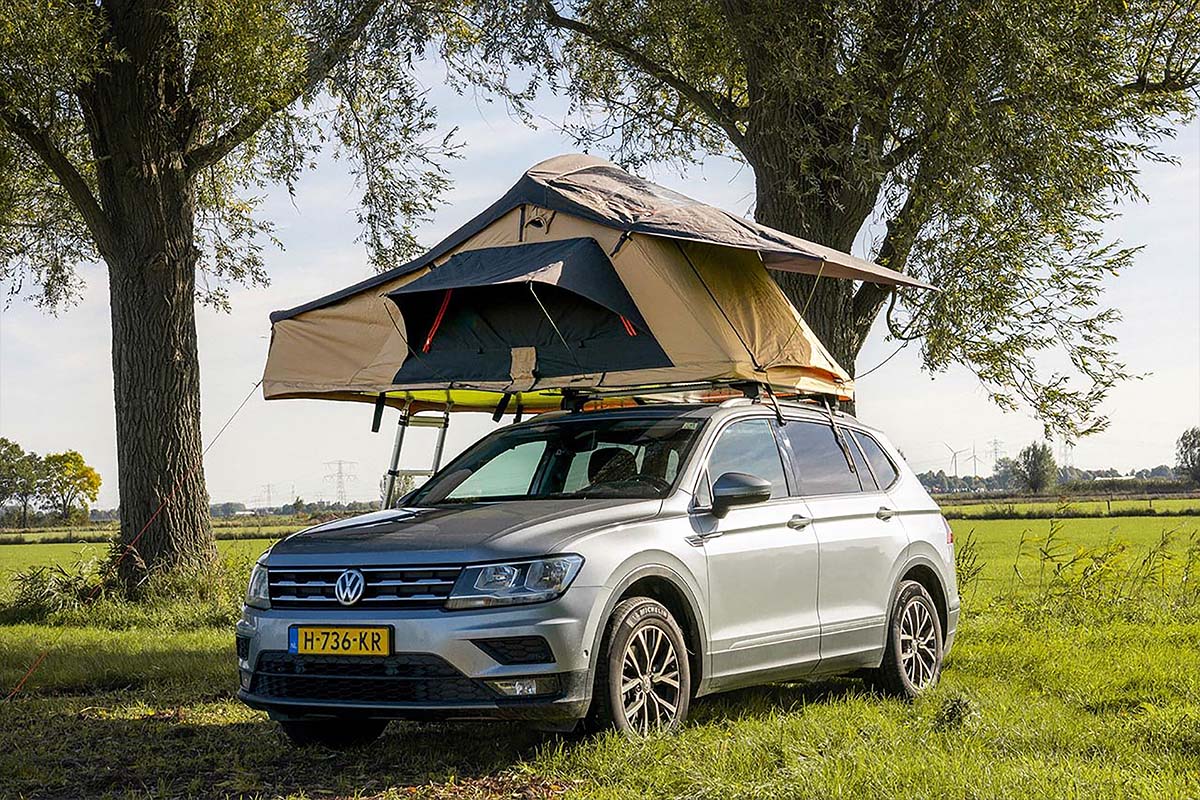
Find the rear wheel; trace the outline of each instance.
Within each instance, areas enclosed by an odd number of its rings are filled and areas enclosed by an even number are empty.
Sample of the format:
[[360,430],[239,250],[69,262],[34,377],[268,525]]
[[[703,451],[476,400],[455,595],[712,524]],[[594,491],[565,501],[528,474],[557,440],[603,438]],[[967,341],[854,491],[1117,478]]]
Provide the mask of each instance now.
[[883,661],[879,668],[870,672],[869,680],[885,693],[910,700],[935,684],[940,676],[943,654],[943,639],[940,619],[933,599],[922,585],[914,581],[905,581],[901,584],[889,621],[888,638]]
[[387,720],[342,718],[330,719],[282,720],[279,724],[292,743],[298,746],[319,745],[333,749],[345,749],[369,744],[380,736],[388,724]]
[[691,699],[691,678],[686,646],[682,631],[668,609],[652,598],[638,597],[623,601],[614,609],[601,648],[592,707],[588,722],[591,728],[613,727],[629,736],[642,736],[679,729],[686,719]]

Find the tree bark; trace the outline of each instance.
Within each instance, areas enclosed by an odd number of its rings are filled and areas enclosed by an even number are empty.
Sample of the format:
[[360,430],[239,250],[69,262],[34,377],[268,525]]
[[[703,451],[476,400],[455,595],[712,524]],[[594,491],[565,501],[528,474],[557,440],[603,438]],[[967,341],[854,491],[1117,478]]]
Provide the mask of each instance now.
[[112,316],[112,348],[117,438],[121,531],[120,544],[126,547],[118,574],[130,590],[151,572],[204,569],[215,559],[203,470],[200,418],[200,384],[194,309],[195,258],[192,237],[183,231],[191,227],[192,219],[183,213],[163,242],[163,250],[149,257],[115,258],[109,269]]

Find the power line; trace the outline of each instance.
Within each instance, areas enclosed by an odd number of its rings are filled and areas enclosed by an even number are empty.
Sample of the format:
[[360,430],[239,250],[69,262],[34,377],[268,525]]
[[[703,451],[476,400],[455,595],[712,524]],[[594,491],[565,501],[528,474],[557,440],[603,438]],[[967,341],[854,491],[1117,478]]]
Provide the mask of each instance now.
[[347,501],[346,486],[348,482],[358,480],[355,471],[358,462],[339,460],[324,462],[329,472],[324,479],[334,484],[337,501],[344,505]]

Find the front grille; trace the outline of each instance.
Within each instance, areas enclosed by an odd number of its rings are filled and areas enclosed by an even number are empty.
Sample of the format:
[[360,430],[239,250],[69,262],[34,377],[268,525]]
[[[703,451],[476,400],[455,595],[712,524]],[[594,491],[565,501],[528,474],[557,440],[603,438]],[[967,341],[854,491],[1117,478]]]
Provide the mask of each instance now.
[[504,665],[527,664],[539,664],[553,662],[554,658],[549,645],[542,636],[522,636],[472,640],[474,644],[500,664]]
[[[375,609],[442,607],[461,571],[461,567],[365,567],[358,569],[364,574],[365,586],[362,598],[352,607]],[[346,568],[268,568],[271,606],[281,608],[344,608],[335,597],[335,583]]]
[[260,696],[292,700],[376,703],[464,703],[495,700],[495,696],[486,686],[465,676],[440,657],[430,654],[400,654],[384,657],[356,657],[297,655],[279,651],[268,651],[260,654],[249,692]]

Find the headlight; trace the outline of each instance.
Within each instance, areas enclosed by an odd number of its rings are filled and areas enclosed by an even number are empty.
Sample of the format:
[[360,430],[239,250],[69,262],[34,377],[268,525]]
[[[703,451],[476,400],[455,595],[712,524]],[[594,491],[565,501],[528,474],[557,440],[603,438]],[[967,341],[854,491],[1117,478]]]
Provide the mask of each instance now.
[[261,562],[255,564],[251,574],[245,598],[245,605],[261,609],[270,609],[270,602],[268,572],[265,566]]
[[543,602],[557,598],[565,592],[577,574],[584,560],[579,555],[563,555],[534,560],[466,567],[460,575],[445,606],[449,610],[503,606]]

